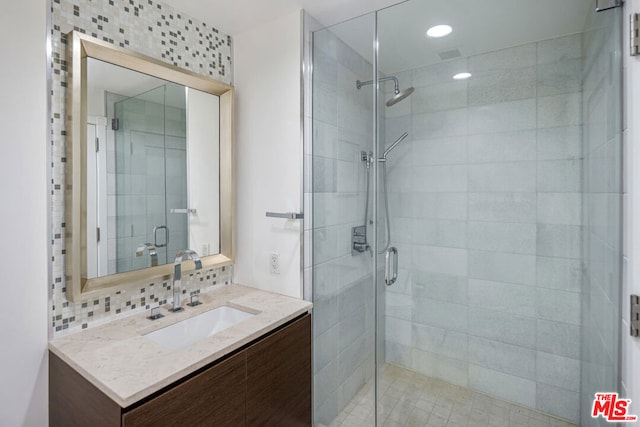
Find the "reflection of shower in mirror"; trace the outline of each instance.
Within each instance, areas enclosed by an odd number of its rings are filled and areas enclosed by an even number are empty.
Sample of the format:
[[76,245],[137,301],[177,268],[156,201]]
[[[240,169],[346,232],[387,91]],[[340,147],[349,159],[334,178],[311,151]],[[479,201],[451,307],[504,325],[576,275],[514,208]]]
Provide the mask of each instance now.
[[[89,57],[87,64],[87,92],[88,140],[97,141],[95,150],[87,150],[88,230],[99,230],[100,238],[93,239],[94,233],[87,233],[87,271],[90,278],[125,272],[170,263],[172,255],[186,247],[207,248],[203,256],[219,253],[219,198],[216,194],[219,184],[219,97]],[[150,259],[139,254],[146,241],[155,248]]]

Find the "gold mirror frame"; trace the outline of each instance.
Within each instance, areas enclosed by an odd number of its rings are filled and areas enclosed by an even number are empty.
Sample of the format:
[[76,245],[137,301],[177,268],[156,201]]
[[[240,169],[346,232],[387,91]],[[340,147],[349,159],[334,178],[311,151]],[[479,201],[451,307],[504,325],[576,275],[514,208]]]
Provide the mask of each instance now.
[[220,253],[214,255],[201,257],[203,268],[217,268],[232,264],[235,258],[234,241],[234,184],[233,180],[234,148],[234,87],[205,76],[181,69],[153,58],[117,47],[73,30],[67,34],[67,58],[68,74],[66,118],[67,124],[65,205],[66,209],[66,279],[67,299],[76,302],[128,289],[156,280],[167,280],[172,273],[173,265],[169,264],[89,279],[86,275],[87,209],[87,129],[87,58],[93,58],[219,96],[220,108]]

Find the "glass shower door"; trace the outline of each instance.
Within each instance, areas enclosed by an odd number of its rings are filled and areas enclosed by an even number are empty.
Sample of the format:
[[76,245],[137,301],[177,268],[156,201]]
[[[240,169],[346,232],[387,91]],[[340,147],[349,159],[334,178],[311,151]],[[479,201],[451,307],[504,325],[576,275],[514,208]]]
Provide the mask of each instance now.
[[[551,2],[540,9],[538,2],[497,1],[490,13],[482,3],[412,0],[377,12],[377,71],[380,76],[378,112],[378,151],[386,161],[379,167],[378,216],[380,247],[384,247],[386,216],[390,225],[390,245],[398,249],[399,272],[396,284],[385,287],[384,332],[378,335],[385,345],[384,366],[379,373],[380,391],[378,420],[404,423],[426,419],[436,425],[546,425],[560,419],[572,424],[599,425],[589,414],[597,390],[617,391],[621,241],[621,29],[620,8],[597,13],[590,1]],[[438,24],[450,24],[452,33],[440,38],[427,36],[427,29]],[[548,28],[532,24],[536,15],[558,19]],[[504,22],[536,32],[529,35],[505,29]]]
[[146,243],[154,244],[157,249],[159,265],[166,264],[170,256],[187,247],[187,214],[172,213],[172,209],[183,209],[187,207],[186,156],[186,117],[184,88],[178,85],[166,84],[138,95],[114,103],[115,163],[116,167],[115,184],[118,189],[115,204],[117,272],[123,272],[150,266],[150,258],[146,252],[143,256],[136,256],[136,251],[139,246]]
[[594,419],[587,412],[591,407],[595,393],[602,390],[618,391],[623,395],[626,390],[618,390],[620,374],[620,335],[628,333],[620,328],[620,311],[622,272],[622,115],[621,100],[623,83],[621,70],[622,56],[621,24],[623,18],[622,9],[613,9],[605,12],[589,14],[584,32],[585,66],[583,73],[583,105],[584,131],[583,213],[584,235],[583,239],[584,275],[581,305],[582,333],[580,337],[581,351],[581,374],[580,389],[582,426],[603,426],[608,424],[604,418]]
[[[313,32],[313,91],[312,152],[306,152],[308,163],[311,167],[313,266],[312,288],[314,308],[314,423],[319,426],[342,422],[346,425],[375,425],[375,337],[376,301],[374,294],[374,254],[376,250],[371,224],[374,202],[374,165],[365,159],[373,157],[374,119],[374,85],[368,84],[358,89],[356,82],[372,81],[373,73],[371,41],[373,37],[374,15],[367,15],[336,26]],[[364,56],[360,48],[344,43],[344,35],[355,30],[366,36],[368,50]]]

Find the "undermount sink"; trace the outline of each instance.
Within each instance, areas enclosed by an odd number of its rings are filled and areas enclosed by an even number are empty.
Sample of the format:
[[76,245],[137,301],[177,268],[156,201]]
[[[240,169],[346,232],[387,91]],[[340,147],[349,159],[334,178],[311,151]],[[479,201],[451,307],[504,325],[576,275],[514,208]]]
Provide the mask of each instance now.
[[163,347],[174,350],[181,349],[222,331],[254,316],[253,314],[227,306],[222,306],[211,310],[147,334],[142,336],[158,344]]

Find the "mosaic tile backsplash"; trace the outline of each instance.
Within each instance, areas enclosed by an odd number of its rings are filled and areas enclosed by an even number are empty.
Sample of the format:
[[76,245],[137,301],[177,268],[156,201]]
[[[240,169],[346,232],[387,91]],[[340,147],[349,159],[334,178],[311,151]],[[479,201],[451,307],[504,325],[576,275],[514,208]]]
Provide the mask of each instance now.
[[[51,260],[52,282],[50,286],[50,325],[55,335],[89,327],[93,325],[148,309],[170,299],[172,283],[164,281],[149,283],[142,287],[91,300],[74,303],[66,300],[65,265],[65,202],[64,198],[65,180],[65,99],[67,82],[66,43],[66,34],[73,30],[79,31],[121,47],[159,59],[176,66],[232,84],[232,37],[205,23],[190,17],[162,3],[152,0],[52,0],[51,5],[52,32],[51,37],[51,74],[52,78],[51,97],[51,133],[50,142],[52,177],[50,185],[51,195]],[[183,293],[192,294],[211,286],[229,284],[231,280],[231,267],[194,273],[185,280]]]

